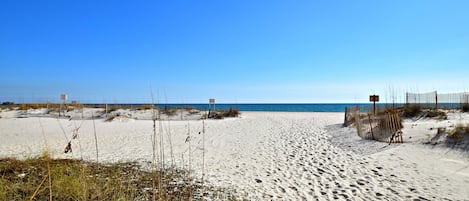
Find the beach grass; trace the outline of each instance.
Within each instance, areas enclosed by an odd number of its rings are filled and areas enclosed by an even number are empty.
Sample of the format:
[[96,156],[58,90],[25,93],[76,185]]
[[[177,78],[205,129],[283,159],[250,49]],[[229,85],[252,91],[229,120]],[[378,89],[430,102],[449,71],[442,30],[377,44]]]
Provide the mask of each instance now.
[[[21,160],[10,158],[6,158],[0,159],[0,199],[3,200],[82,200],[152,200],[154,195],[152,188],[153,177],[151,172],[143,170],[137,163],[130,162],[126,163],[103,164],[73,159],[52,159],[47,154],[40,157]],[[220,188],[208,187],[209,193],[202,194],[203,190],[202,182],[195,179],[188,180],[187,171],[176,169],[167,169],[164,173],[156,172],[160,175],[164,175],[164,178],[156,181],[161,193],[158,193],[158,200],[182,200],[201,199],[203,196],[208,198],[234,200],[236,197]]]
[[[0,158],[0,200],[206,200],[239,200],[238,195],[233,194],[236,190],[220,188],[207,184],[204,180],[204,169],[201,178],[194,175],[191,165],[193,159],[189,157],[189,169],[178,168],[173,164],[166,166],[164,143],[168,142],[172,150],[170,126],[168,121],[166,129],[167,139],[164,139],[163,122],[158,113],[176,113],[177,108],[165,108],[165,110],[156,110],[154,104],[141,106],[135,110],[152,110],[153,130],[152,134],[153,144],[153,159],[150,167],[144,168],[136,162],[115,163],[109,164],[98,163],[98,149],[96,128],[94,126],[94,132],[96,147],[96,162],[86,161],[82,159],[52,159],[46,150],[40,157],[23,160],[12,158]],[[74,111],[68,109],[83,108],[83,105],[38,104],[20,104],[17,109],[25,111],[36,109],[46,108],[50,111]],[[115,105],[107,107],[111,111],[122,109],[121,105]],[[227,114],[231,116],[239,112],[231,110]],[[188,107],[184,110],[193,112],[194,108]],[[108,117],[107,121],[111,120],[118,114]],[[46,140],[44,129],[41,124],[42,132]],[[189,143],[190,154],[194,151]],[[172,152],[170,151],[171,161],[174,161]],[[204,157],[201,164],[205,163]],[[45,149],[49,150],[46,144]],[[70,140],[69,145],[73,142]]]
[[461,108],[462,112],[469,112],[469,103],[463,103],[462,105],[461,103]]
[[403,109],[403,117],[415,117],[421,114],[422,110],[422,108],[419,104],[416,104],[412,105],[405,105],[405,107]]
[[469,125],[465,125],[459,124],[461,125],[457,125],[455,129],[448,133],[447,137],[453,140],[455,141],[453,142],[459,143],[464,142],[462,141],[466,138],[469,138]]
[[425,108],[418,104],[414,104],[412,105],[406,105],[402,108],[400,108],[402,118],[403,117],[408,118],[423,117],[434,118],[439,120],[443,120],[448,118],[446,112],[435,109]]
[[223,119],[227,117],[237,117],[241,114],[240,113],[238,109],[229,108],[231,109],[226,110],[222,110],[212,111],[208,114],[206,116],[205,114],[203,118],[216,119]]

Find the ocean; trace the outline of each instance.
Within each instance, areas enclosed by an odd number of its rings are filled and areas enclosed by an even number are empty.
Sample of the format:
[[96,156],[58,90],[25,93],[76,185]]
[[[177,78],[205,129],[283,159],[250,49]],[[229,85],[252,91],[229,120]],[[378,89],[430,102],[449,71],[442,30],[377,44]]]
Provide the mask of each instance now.
[[[254,111],[275,112],[344,112],[346,107],[353,107],[358,106],[361,111],[372,110],[373,104],[362,103],[358,104],[344,103],[333,103],[311,104],[270,104],[248,104],[244,103],[240,104],[215,104],[213,107],[208,104],[154,104],[159,108],[184,108],[189,107],[201,110],[220,110],[237,109],[242,112]],[[120,106],[131,107],[138,107],[146,104],[119,104]],[[377,108],[392,107],[392,104],[377,104]],[[401,106],[404,104],[396,104],[395,107]]]

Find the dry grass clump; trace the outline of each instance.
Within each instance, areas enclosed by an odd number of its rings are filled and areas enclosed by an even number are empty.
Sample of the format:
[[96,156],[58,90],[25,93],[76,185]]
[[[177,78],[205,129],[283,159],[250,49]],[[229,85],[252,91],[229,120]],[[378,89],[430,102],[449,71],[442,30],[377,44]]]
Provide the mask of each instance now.
[[191,106],[184,106],[184,110],[188,112],[190,112],[196,109],[195,107]]
[[417,104],[413,104],[415,105],[406,105],[402,108],[400,108],[402,116],[405,117],[409,118],[420,117],[424,117],[433,118],[441,120],[447,119],[447,115],[445,112],[433,109],[425,109],[421,106]]
[[4,109],[13,110],[18,106],[13,102],[2,102],[0,105],[0,109]]
[[422,112],[422,109],[420,105],[416,104],[412,105],[405,105],[402,111],[403,111],[402,114],[403,117],[415,117],[419,116]]
[[112,122],[113,121],[120,116],[119,114],[115,114],[113,115],[112,115],[106,118],[105,121],[106,122]]
[[457,125],[455,129],[450,132],[448,132],[447,137],[450,139],[454,140],[454,142],[459,143],[463,141],[465,137],[466,138],[469,138],[469,125]]
[[154,109],[154,105],[141,105],[137,107],[136,110],[150,110]]
[[70,107],[76,109],[81,109],[85,107],[86,106],[75,101],[74,101],[68,105]]
[[39,109],[48,108],[48,106],[52,107],[56,105],[54,104],[49,104],[51,105],[47,104],[20,104],[19,106],[19,110],[21,110],[25,111],[31,109]]
[[[0,159],[0,200],[48,200],[51,198],[55,200],[154,200],[152,190],[152,173],[143,170],[135,163],[122,163],[106,165],[78,160],[66,159],[51,159],[47,156],[41,156],[43,157],[24,160],[20,160],[9,158]],[[163,183],[158,185],[163,193],[159,195],[159,199],[166,200],[184,200],[199,199],[203,196],[196,193],[202,190],[201,182],[196,180],[188,181],[187,172],[179,170],[165,170]],[[210,191],[204,197],[220,198],[233,200],[236,198],[229,193],[225,193],[223,189],[213,187],[209,187]],[[49,178],[52,183],[49,185],[47,181]]]
[[0,109],[7,108],[11,110],[16,107],[16,104],[14,102],[10,102],[9,101],[5,102],[2,102],[0,105]]
[[469,112],[469,103],[463,103],[462,102],[461,107],[462,112]]
[[47,103],[48,104],[20,104],[18,107],[19,110],[26,111],[32,109],[32,110],[39,109],[48,109],[48,112],[68,112],[72,111],[76,109],[83,109],[85,106],[76,102],[74,102],[70,104]]
[[178,110],[178,108],[171,108],[167,106],[165,106],[162,110],[161,108],[161,113],[169,116],[173,116],[176,115],[176,114]]
[[237,117],[241,114],[240,113],[238,109],[234,109],[230,108],[231,109],[225,110],[211,111],[209,114],[204,116],[204,118],[219,119],[224,119],[226,117]]
[[122,109],[122,107],[121,106],[116,104],[117,105],[113,105],[109,107],[108,108],[108,112],[107,110],[108,113],[116,111],[120,109]]
[[223,116],[226,117],[237,117],[241,114],[240,113],[238,109],[234,109],[230,108],[229,110],[223,112]]
[[447,119],[447,114],[445,112],[436,110],[437,111],[433,110],[431,110],[426,113],[426,117],[433,118],[435,118],[439,120],[443,120]]

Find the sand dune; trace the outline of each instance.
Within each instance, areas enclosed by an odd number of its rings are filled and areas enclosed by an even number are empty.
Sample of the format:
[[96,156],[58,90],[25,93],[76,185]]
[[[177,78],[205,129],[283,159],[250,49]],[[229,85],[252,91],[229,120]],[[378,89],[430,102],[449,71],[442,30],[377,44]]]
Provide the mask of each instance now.
[[[434,147],[423,145],[417,141],[409,141],[401,145],[366,141],[359,138],[353,129],[340,127],[344,113],[289,113],[245,112],[241,117],[222,120],[205,120],[205,142],[201,120],[176,121],[162,121],[157,124],[159,133],[163,133],[165,144],[165,156],[166,164],[188,168],[189,154],[188,132],[190,132],[192,160],[190,165],[198,176],[202,176],[202,154],[205,150],[205,171],[207,181],[213,184],[238,189],[240,194],[252,200],[330,200],[335,199],[350,200],[416,200],[469,200],[469,193],[466,189],[469,183],[469,160],[465,153],[441,147]],[[11,114],[0,119],[0,157],[26,157],[40,154],[45,148],[45,143],[54,157],[82,157],[87,160],[96,160],[92,120],[59,119],[44,117],[13,118]],[[152,122],[148,120],[138,120],[125,117],[108,123],[101,119],[95,121],[98,138],[99,158],[100,162],[110,162],[135,160],[147,165],[151,160],[152,154]],[[73,131],[79,127],[79,139],[72,141],[73,154],[64,154],[63,150]]]

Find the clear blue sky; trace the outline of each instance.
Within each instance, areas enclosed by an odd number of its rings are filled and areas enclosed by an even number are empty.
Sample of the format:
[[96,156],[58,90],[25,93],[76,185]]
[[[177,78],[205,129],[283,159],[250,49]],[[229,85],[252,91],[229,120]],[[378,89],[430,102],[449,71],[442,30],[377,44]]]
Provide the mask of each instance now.
[[254,102],[326,103],[333,102],[367,102],[369,94],[376,93],[381,95],[383,101],[393,94],[401,99],[406,91],[419,91],[460,92],[469,90],[469,1],[442,1],[420,0],[403,1],[349,0],[337,1],[315,0],[300,1],[250,0],[178,0],[164,1],[34,0],[0,0],[0,101],[58,101],[60,93],[68,93],[70,99],[85,102],[102,102],[115,103],[151,101],[151,90],[160,102],[180,102],[184,103],[205,102],[212,97],[219,102],[249,103]]

